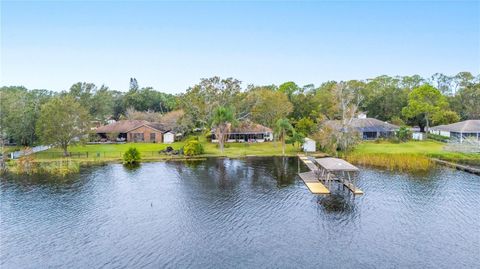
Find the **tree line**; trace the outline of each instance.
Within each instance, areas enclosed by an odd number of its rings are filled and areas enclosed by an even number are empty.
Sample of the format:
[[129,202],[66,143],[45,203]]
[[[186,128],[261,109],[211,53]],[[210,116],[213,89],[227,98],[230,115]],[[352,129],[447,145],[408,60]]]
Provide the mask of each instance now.
[[[88,123],[95,121],[105,124],[109,119],[144,118],[155,121],[164,117],[173,119],[180,130],[187,133],[197,128],[210,129],[212,125],[219,126],[218,130],[224,130],[227,122],[235,123],[246,119],[276,129],[282,126],[277,138],[285,137],[285,141],[293,141],[318,132],[319,125],[326,120],[343,120],[346,125],[353,115],[361,111],[366,112],[368,116],[399,125],[419,126],[423,130],[429,126],[451,123],[461,120],[480,118],[480,75],[476,76],[468,72],[461,72],[452,76],[437,73],[427,79],[417,75],[409,76],[380,76],[370,79],[342,81],[328,81],[316,86],[312,84],[300,86],[291,81],[278,85],[244,85],[237,79],[216,77],[201,79],[199,83],[188,88],[185,92],[175,95],[164,93],[149,87],[140,87],[135,77],[130,79],[130,85],[127,91],[114,90],[104,85],[98,86],[92,83],[79,82],[62,92],[34,89],[30,90],[20,86],[5,86],[0,88],[0,133],[3,138],[21,145],[29,146],[39,143],[50,143],[55,131],[59,137],[68,124],[73,123],[69,134],[64,135],[71,137],[87,132],[91,127]],[[61,139],[57,137],[55,144],[62,144]]]

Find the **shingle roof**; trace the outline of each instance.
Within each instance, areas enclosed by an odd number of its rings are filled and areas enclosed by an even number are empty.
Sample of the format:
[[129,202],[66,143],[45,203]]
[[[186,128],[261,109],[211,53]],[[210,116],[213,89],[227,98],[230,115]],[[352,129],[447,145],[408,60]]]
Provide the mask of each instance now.
[[97,134],[98,133],[126,133],[130,131],[138,128],[145,125],[158,130],[160,131],[164,131],[165,129],[163,124],[157,123],[153,123],[143,120],[121,120],[114,123],[99,127],[95,130]]
[[441,125],[430,128],[433,130],[443,131],[454,132],[471,133],[475,133],[480,132],[480,120],[468,120],[464,121],[451,124],[445,125]]
[[[395,125],[372,118],[353,118],[351,124],[351,126],[357,129],[362,132],[389,132],[394,131],[399,129],[399,127]],[[341,129],[341,122],[338,120],[328,120],[324,124],[334,129],[339,130]]]
[[[248,120],[246,120],[239,123],[235,126],[231,128],[231,124],[228,125],[229,130],[228,133],[233,134],[239,134],[258,133],[265,133],[272,132],[272,129],[269,128],[259,124],[254,123]],[[215,128],[212,128],[212,132],[215,132]]]
[[236,126],[232,128],[231,127],[230,133],[261,133],[272,132],[272,129],[269,128],[259,124],[254,123],[250,121],[242,121]]

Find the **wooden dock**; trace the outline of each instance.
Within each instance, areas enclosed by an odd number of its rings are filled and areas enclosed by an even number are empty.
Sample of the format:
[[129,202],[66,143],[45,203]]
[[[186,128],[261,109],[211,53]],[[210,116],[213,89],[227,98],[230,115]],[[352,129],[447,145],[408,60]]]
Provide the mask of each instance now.
[[[314,194],[331,194],[330,190],[324,184],[320,179],[322,178],[325,183],[336,181],[340,183],[349,190],[355,195],[361,195],[365,193],[354,185],[354,181],[344,179],[341,177],[337,177],[332,173],[328,173],[328,171],[333,170],[346,171],[344,172],[353,171],[358,171],[358,168],[341,159],[334,159],[337,161],[334,167],[327,167],[332,164],[331,160],[324,159],[324,160],[312,158],[299,153],[298,158],[309,168],[309,172],[299,173],[300,178],[304,181],[310,191]],[[327,172],[327,174],[318,175],[319,171]],[[325,160],[330,161],[330,163],[323,164]],[[317,166],[315,162],[319,163],[321,167]],[[325,170],[318,170],[323,169]]]
[[316,177],[314,173],[315,172],[310,171],[310,172],[299,173],[300,179],[301,177],[305,184],[308,188],[313,194],[330,194],[330,192]]
[[480,169],[469,166],[451,162],[446,161],[434,158],[431,159],[437,163],[463,171],[474,174],[479,175],[480,175]]
[[345,187],[346,187],[356,195],[363,195],[364,193],[363,191],[358,188],[354,187],[352,183],[348,183],[342,182]]
[[313,194],[330,194],[330,192],[323,183],[320,182],[317,178],[314,172],[312,172],[319,168],[313,163],[314,160],[302,155],[298,155],[299,159],[311,170],[309,172],[299,173],[300,178],[304,181],[305,184],[308,188]]

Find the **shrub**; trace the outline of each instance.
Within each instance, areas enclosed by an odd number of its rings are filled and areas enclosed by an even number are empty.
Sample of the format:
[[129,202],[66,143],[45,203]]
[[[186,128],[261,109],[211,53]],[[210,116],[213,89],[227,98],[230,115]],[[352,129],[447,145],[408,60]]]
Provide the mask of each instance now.
[[445,142],[445,143],[449,141],[450,138],[445,136],[429,133],[427,133],[427,138],[430,139],[435,140],[441,142]]
[[131,147],[125,152],[123,156],[123,160],[124,164],[130,164],[128,165],[137,164],[141,159],[140,152],[134,147]]
[[397,131],[396,136],[400,141],[405,142],[412,138],[412,133],[407,127],[403,126]]
[[188,156],[192,156],[199,155],[204,153],[204,150],[203,145],[197,140],[194,139],[187,141],[183,149],[183,151],[184,155]]

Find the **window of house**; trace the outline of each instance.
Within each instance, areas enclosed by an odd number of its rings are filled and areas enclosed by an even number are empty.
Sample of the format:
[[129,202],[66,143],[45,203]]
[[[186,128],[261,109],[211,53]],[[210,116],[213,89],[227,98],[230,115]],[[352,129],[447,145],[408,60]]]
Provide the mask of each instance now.
[[135,133],[134,132],[133,137],[134,142],[143,142],[144,140],[144,133]]
[[155,142],[156,140],[156,134],[154,133],[150,133],[150,142]]

